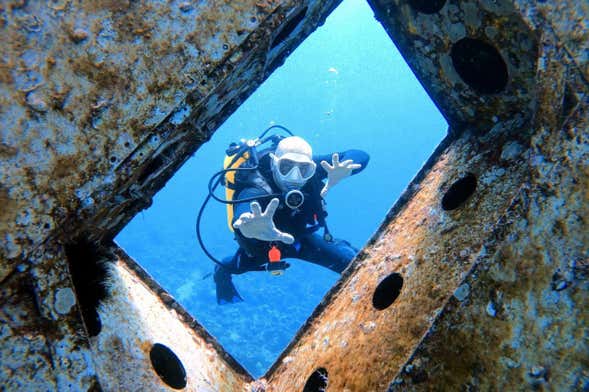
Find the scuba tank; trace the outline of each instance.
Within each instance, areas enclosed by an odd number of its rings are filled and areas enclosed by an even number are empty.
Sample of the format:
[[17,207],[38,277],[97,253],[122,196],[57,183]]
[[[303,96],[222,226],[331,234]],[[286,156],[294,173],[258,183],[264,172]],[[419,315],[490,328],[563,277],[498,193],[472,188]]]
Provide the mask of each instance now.
[[[255,140],[242,140],[241,143],[232,143],[226,151],[226,155],[224,159],[223,170],[225,170],[225,199],[233,201],[236,190],[236,176],[237,172],[229,169],[243,168],[247,167],[248,162],[255,154]],[[230,203],[226,203],[227,217],[227,224],[230,231],[234,231],[232,224],[234,212],[233,211],[234,204]]]

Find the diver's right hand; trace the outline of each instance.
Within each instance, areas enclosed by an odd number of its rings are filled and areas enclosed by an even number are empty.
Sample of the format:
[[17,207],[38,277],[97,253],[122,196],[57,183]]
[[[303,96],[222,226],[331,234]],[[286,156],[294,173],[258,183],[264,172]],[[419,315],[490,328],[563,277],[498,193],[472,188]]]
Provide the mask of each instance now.
[[279,198],[273,198],[268,205],[265,212],[262,212],[260,204],[254,201],[250,205],[252,212],[248,212],[242,213],[238,219],[234,222],[233,227],[240,230],[243,235],[248,238],[253,238],[264,241],[280,241],[291,245],[294,241],[294,237],[290,234],[279,231],[274,224],[273,217],[279,204]]

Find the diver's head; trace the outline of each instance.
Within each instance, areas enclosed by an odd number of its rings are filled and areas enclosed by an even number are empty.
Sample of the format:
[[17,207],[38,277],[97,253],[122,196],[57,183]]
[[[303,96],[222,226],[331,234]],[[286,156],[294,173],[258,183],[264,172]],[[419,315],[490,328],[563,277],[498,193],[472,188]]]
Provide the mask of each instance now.
[[312,150],[310,145],[303,139],[297,136],[292,136],[282,139],[279,143],[274,153],[270,155],[272,159],[271,166],[274,180],[281,189],[283,191],[302,188],[306,183],[314,174],[316,169],[316,165],[312,158]]

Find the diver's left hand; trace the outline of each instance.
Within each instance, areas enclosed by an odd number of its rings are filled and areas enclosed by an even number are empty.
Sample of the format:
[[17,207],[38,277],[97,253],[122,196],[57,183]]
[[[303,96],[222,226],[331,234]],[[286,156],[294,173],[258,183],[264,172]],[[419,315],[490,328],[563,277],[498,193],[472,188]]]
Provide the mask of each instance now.
[[327,173],[327,181],[325,185],[321,191],[321,197],[325,197],[329,189],[333,187],[338,183],[344,178],[349,176],[353,170],[358,169],[363,165],[354,163],[353,160],[346,160],[340,163],[338,154],[334,153],[332,156],[332,166],[326,161],[321,161],[321,165]]

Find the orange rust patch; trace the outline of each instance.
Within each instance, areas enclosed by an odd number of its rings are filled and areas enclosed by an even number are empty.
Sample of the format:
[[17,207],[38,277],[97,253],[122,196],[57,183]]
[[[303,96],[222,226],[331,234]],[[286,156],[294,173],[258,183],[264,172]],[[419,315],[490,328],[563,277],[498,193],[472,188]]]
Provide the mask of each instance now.
[[52,175],[57,178],[62,178],[66,177],[70,175],[77,170],[78,166],[76,159],[75,160],[76,156],[68,156],[58,156],[54,165],[53,166]]
[[58,110],[62,110],[67,96],[69,93],[70,89],[68,87],[68,89],[61,91],[54,91],[49,94],[50,102],[50,106],[54,109]]
[[10,146],[3,143],[0,143],[0,155],[4,158],[9,158],[15,156],[18,152],[19,151],[15,148]]
[[91,2],[84,2],[85,6],[84,9],[88,12],[95,12],[103,10],[107,10],[113,12],[122,12],[129,9],[131,6],[131,2],[128,0],[98,0]]
[[[12,222],[16,217],[16,212],[18,209],[18,202],[10,197],[8,189],[4,188],[5,187],[0,186],[0,204],[2,207],[0,210],[0,222]],[[4,226],[4,224],[1,225]]]
[[119,32],[119,36],[122,40],[123,37],[131,37],[140,35],[147,39],[151,39],[151,31],[154,27],[154,22],[149,22],[144,19],[139,17],[133,13],[129,12],[121,16],[117,21],[115,25],[115,29]]
[[84,75],[96,84],[98,88],[123,89],[127,86],[128,80],[120,70],[104,62],[97,62],[92,60],[91,56],[87,55],[76,59],[70,60],[74,72]]
[[55,66],[56,62],[55,58],[50,55],[51,56],[47,56],[46,60],[47,68],[48,70],[53,68]]
[[149,354],[153,346],[153,345],[151,342],[147,341],[141,341],[138,343],[138,347],[147,355]]
[[12,67],[13,69],[13,64],[9,63],[5,63],[4,61],[0,61],[0,83],[8,84],[12,84],[13,82],[13,78],[11,73]]

